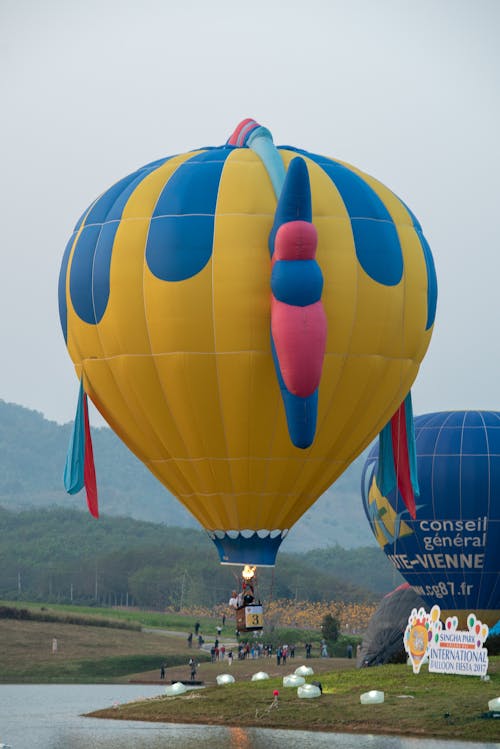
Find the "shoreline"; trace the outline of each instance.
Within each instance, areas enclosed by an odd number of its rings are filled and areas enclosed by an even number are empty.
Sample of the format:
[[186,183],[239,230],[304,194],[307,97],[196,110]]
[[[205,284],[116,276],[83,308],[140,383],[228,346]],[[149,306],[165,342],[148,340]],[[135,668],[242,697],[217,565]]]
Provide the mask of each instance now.
[[300,725],[271,725],[253,722],[247,722],[241,721],[237,723],[225,718],[207,720],[203,722],[186,718],[177,720],[171,719],[167,721],[159,719],[142,719],[112,714],[118,708],[111,708],[86,714],[82,717],[108,720],[145,722],[169,725],[167,724],[197,726],[218,726],[232,728],[248,728],[272,730],[301,731],[317,733],[323,733],[359,735],[367,735],[371,734],[381,736],[409,738],[436,739],[454,741],[458,740],[455,736],[447,737],[440,734],[431,734],[420,731],[416,732],[403,732],[394,728],[386,727],[382,730],[371,722],[353,725],[348,724],[338,728],[327,725],[304,724]]
[[[327,664],[331,670],[314,669],[314,675],[306,678],[306,682],[321,681],[323,691],[319,698],[300,699],[296,688],[283,687],[282,679],[291,669],[276,674],[276,668],[270,679],[251,682],[251,674],[233,672],[238,681],[224,686],[213,685],[213,663],[201,668],[206,686],[192,689],[176,697],[160,695],[91,712],[85,717],[180,725],[219,726],[242,728],[285,730],[361,735],[371,734],[381,736],[480,742],[497,744],[500,740],[500,721],[488,713],[488,701],[497,696],[500,689],[500,659],[493,658],[490,681],[467,676],[433,674],[423,670],[418,676],[406,665],[381,666],[370,669],[336,669],[332,660]],[[371,689],[384,691],[385,699],[381,704],[361,705],[360,694]],[[274,690],[279,692],[278,708],[272,708]],[[146,681],[145,675],[136,675],[135,683]]]

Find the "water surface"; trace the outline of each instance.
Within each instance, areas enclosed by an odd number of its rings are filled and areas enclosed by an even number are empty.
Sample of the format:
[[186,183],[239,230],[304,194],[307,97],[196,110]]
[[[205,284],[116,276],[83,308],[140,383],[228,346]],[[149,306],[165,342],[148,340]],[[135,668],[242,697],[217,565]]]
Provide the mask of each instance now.
[[118,685],[0,685],[0,741],[16,749],[244,749],[346,749],[490,749],[500,744],[441,741],[367,735],[356,735],[250,728],[237,728],[148,723],[85,718],[82,714],[126,702],[160,695],[163,691],[159,686]]

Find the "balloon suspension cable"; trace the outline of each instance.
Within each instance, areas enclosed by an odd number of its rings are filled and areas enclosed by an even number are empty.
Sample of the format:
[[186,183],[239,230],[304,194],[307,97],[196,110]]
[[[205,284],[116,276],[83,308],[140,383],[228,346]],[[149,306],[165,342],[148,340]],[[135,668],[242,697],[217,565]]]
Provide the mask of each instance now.
[[270,590],[268,603],[271,603],[273,600],[274,584],[275,572],[275,568],[273,565],[272,569]]
[[[399,468],[400,446],[400,418],[398,418],[397,423],[397,451],[394,457],[395,470],[396,480],[396,506],[399,510],[399,503],[401,496],[399,490]],[[394,542],[394,554],[397,555],[398,534],[394,534],[396,535]],[[396,569],[394,566],[393,571],[393,586],[395,586],[396,578]]]
[[241,575],[236,573],[233,569],[232,572],[232,574],[235,582],[234,585],[235,588],[238,588],[240,586],[241,580]]

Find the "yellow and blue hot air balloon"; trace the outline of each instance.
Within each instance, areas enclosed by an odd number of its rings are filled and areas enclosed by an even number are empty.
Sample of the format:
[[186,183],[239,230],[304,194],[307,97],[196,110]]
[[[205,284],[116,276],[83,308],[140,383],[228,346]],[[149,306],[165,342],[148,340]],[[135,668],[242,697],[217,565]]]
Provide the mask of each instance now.
[[225,144],[155,161],[116,183],[91,204],[78,222],[64,253],[59,284],[60,319],[66,343],[85,392],[121,439],[205,527],[217,545],[222,562],[271,565],[288,530],[373,439],[402,403],[416,376],[431,337],[438,290],[431,253],[418,222],[407,206],[377,180],[340,161],[288,146],[275,146],[269,130],[245,119]]

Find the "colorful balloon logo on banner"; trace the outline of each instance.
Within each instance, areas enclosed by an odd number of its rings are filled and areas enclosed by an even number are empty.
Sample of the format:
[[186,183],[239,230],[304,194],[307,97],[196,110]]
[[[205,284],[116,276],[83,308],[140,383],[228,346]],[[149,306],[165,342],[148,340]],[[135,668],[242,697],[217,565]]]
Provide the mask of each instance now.
[[408,393],[429,343],[435,315],[437,288],[432,256],[419,224],[406,205],[378,181],[339,161],[287,146],[275,146],[269,130],[245,119],[224,146],[206,148],[155,161],[116,183],[85,210],[64,252],[59,285],[60,318],[67,347],[85,391],[115,432],[212,535],[224,563],[272,564],[285,533],[375,437]]
[[452,611],[465,622],[467,613],[473,612],[490,626],[500,619],[500,413],[484,411],[459,411],[426,414],[415,418],[416,453],[420,494],[416,499],[416,518],[412,519],[398,492],[394,491],[383,497],[377,485],[378,447],[373,447],[365,464],[362,488],[364,507],[375,536],[389,558],[413,588],[429,605],[438,604],[446,617]]

